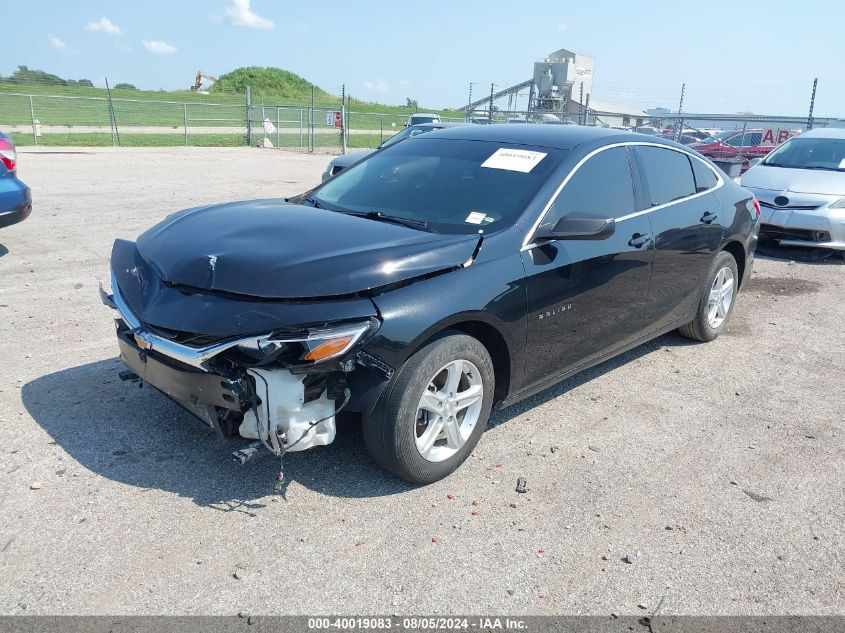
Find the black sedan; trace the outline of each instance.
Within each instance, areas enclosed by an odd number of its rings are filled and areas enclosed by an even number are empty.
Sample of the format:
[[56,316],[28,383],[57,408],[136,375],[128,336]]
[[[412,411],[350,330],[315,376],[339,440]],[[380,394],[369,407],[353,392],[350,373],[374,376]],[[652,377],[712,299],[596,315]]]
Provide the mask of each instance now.
[[297,199],[238,202],[176,212],[134,241],[116,240],[112,255],[112,295],[103,290],[103,301],[118,310],[117,336],[128,379],[147,381],[220,432],[258,440],[238,453],[242,461],[265,448],[278,455],[332,442],[339,409],[362,413],[366,445],[377,463],[409,481],[428,484],[450,474],[465,460],[482,435],[492,408],[507,406],[672,329],[699,341],[713,341],[728,324],[738,290],[749,277],[759,229],[759,208],[753,196],[724,177],[708,160],[671,141],[613,130],[579,127],[526,125],[522,126],[469,126],[432,132],[383,149]]

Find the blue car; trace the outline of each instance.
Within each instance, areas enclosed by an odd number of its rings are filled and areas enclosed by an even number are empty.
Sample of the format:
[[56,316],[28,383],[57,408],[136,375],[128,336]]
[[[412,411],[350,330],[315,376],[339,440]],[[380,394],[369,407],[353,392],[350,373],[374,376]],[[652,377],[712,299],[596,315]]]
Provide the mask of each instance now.
[[20,222],[28,217],[32,209],[32,201],[30,188],[17,178],[16,173],[17,162],[16,149],[11,139],[0,131],[0,228]]

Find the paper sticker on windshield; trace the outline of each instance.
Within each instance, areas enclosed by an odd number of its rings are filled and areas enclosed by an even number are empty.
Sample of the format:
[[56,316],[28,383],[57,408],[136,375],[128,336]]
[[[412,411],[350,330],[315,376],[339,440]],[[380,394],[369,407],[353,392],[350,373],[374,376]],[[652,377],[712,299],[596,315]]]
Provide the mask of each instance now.
[[839,169],[845,169],[845,159],[842,159],[839,164]]
[[481,166],[489,168],[529,173],[547,154],[542,152],[505,148],[500,148],[489,157]]
[[466,223],[477,224],[481,224],[486,218],[486,214],[482,212],[471,212],[465,220]]

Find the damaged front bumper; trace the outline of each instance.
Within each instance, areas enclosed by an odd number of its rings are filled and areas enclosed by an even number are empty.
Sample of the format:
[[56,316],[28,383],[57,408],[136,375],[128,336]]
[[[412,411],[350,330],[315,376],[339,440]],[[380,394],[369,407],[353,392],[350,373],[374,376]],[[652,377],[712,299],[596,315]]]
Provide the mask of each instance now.
[[372,317],[363,321],[207,341],[201,346],[189,345],[169,339],[142,323],[124,299],[113,275],[112,294],[100,287],[102,302],[117,311],[116,326],[121,359],[134,376],[161,391],[221,435],[239,434],[243,437],[258,440],[268,449],[277,454],[330,444],[335,436],[335,415],[351,398],[347,377],[357,366],[365,366],[367,372],[382,374],[378,380],[363,380],[364,386],[386,382],[393,370],[360,350],[361,344],[374,334],[380,323]]

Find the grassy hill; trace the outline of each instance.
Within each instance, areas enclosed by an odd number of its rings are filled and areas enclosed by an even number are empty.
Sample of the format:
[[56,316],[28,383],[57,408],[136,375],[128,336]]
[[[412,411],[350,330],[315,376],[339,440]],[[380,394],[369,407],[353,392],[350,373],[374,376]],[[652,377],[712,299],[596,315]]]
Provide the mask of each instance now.
[[[187,103],[214,103],[234,105],[244,105],[246,85],[252,85],[252,104],[307,106],[311,103],[311,82],[292,72],[276,68],[246,67],[234,70],[219,77],[219,81],[212,86],[208,94],[188,90],[145,90],[112,88],[112,98]],[[105,98],[107,94],[106,89],[72,83],[66,85],[53,81],[49,83],[10,81],[11,77],[0,77],[0,123],[4,123],[3,110],[3,94],[13,93],[29,95],[44,95],[94,97]],[[406,107],[382,104],[353,98],[350,102],[351,110],[388,114],[408,114],[412,111]],[[340,104],[340,97],[315,86],[314,103],[316,107],[337,108]],[[420,106],[419,111],[441,113],[448,116],[449,112],[438,108],[427,108]],[[123,83],[132,78],[117,78]],[[29,71],[34,74],[43,71]]]
[[[307,126],[308,116],[307,107],[311,105],[312,83],[294,73],[278,68],[244,67],[222,75],[207,94],[186,89],[172,91],[137,90],[123,79],[111,91],[122,144],[139,144],[174,145],[185,141],[177,133],[157,134],[163,130],[141,130],[142,127],[165,127],[174,132],[184,128],[186,118],[191,132],[191,144],[240,144],[238,133],[224,141],[224,136],[244,123],[246,85],[252,88],[253,115],[259,122],[267,117],[291,136],[291,143],[301,142],[302,122]],[[32,121],[31,109],[42,126],[51,130],[40,140],[41,144],[88,145],[110,144],[112,136],[102,134],[103,128],[109,129],[109,115],[106,90],[89,84],[87,80],[66,80],[42,71],[26,69],[26,72],[0,79],[0,128],[19,126],[15,133],[16,143],[29,144],[33,139],[27,130]],[[349,126],[359,134],[350,137],[350,145],[371,146],[402,129],[409,114],[415,111],[435,112],[447,119],[461,120],[461,113],[436,109],[394,106],[350,98]],[[341,97],[314,86],[314,107],[336,110],[341,106]],[[325,125],[325,115],[319,111],[314,117],[316,126]],[[360,135],[361,131],[372,131],[372,136]],[[68,127],[66,131],[57,131],[55,127]],[[212,133],[213,128],[229,128]]]

